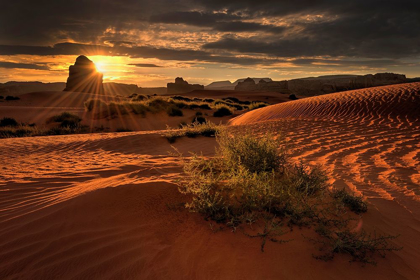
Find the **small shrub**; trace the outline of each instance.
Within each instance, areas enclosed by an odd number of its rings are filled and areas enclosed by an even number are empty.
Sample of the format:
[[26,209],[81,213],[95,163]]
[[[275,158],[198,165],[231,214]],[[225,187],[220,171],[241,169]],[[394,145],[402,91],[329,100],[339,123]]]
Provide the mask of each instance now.
[[268,106],[268,104],[267,103],[259,102],[254,102],[252,103],[248,106],[249,110],[253,110],[264,107]]
[[207,122],[207,119],[203,117],[199,116],[200,117],[195,117],[192,121],[192,123],[197,123],[202,124]]
[[199,109],[210,110],[211,110],[211,109],[210,105],[206,104],[202,104],[198,106]]
[[127,128],[119,127],[121,128],[117,128],[116,131],[117,132],[132,132],[132,130]]
[[5,100],[7,101],[20,100],[20,98],[16,96],[6,96]]
[[232,109],[228,109],[230,108],[226,106],[219,106],[218,108],[213,114],[214,117],[220,117],[229,116],[233,114],[231,110]]
[[167,109],[167,114],[170,116],[183,116],[183,114],[182,110],[181,110],[175,106],[172,106]]
[[341,190],[335,190],[332,194],[333,198],[339,201],[347,207],[353,212],[357,214],[367,212],[367,204],[364,200],[363,202],[363,197],[361,197],[350,194],[343,189]]
[[320,250],[325,252],[323,254],[314,256],[315,258],[326,261],[333,259],[334,255],[338,253],[345,253],[351,255],[353,262],[360,262],[364,264],[371,264],[376,265],[374,258],[375,254],[379,254],[380,256],[385,257],[386,252],[402,250],[402,248],[388,245],[388,241],[396,238],[399,236],[376,236],[376,234],[369,234],[362,230],[360,233],[344,229],[346,230],[330,232],[328,230],[320,234],[324,237],[324,239],[318,240],[310,239],[316,243],[321,244]]
[[143,103],[133,102],[134,103],[129,103],[129,107],[133,113],[138,115],[145,116],[148,111],[148,107],[144,104]]
[[273,140],[273,135],[267,135],[267,137],[261,138],[257,138],[248,132],[243,133],[238,133],[233,137],[223,134],[218,139],[224,159],[229,165],[236,166],[242,166],[253,173],[258,173],[267,171],[278,170],[285,162],[285,154],[280,150],[281,145],[280,140]]
[[289,97],[290,100],[297,100],[298,99],[295,94],[290,94]]
[[82,119],[79,116],[72,114],[68,112],[63,112],[62,114],[54,116],[51,117],[46,120],[46,123],[54,123],[52,122],[60,123],[59,127],[68,127],[73,129],[79,127]]
[[177,138],[185,137],[184,136],[192,138],[197,136],[214,137],[221,128],[222,127],[210,122],[200,123],[195,122],[189,125],[180,123],[180,129],[168,129],[163,136],[171,143],[174,143]]
[[0,99],[5,99],[3,98],[5,97],[0,95]]
[[195,113],[195,116],[202,116],[203,114],[203,113],[199,111]]
[[134,96],[130,99],[134,102],[147,100],[149,98],[145,95],[138,94],[140,95],[138,95]]
[[0,127],[7,127],[5,126],[15,127],[19,125],[17,121],[13,118],[12,118],[5,117],[0,120]]

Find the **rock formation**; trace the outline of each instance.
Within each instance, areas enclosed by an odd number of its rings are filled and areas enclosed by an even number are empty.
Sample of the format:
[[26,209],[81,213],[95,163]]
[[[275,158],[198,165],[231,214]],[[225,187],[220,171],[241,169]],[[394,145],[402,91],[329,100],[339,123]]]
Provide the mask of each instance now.
[[254,79],[250,78],[246,78],[243,82],[237,82],[239,83],[235,86],[235,90],[240,91],[267,91],[278,92],[287,93],[289,92],[287,86],[287,81],[274,81],[262,79],[257,83],[256,83]]
[[94,63],[85,56],[81,54],[76,60],[75,64],[69,67],[69,76],[67,80],[66,87],[63,91],[70,91],[90,93],[99,94],[103,94],[104,90],[102,81],[103,77],[103,74],[97,71]]
[[353,76],[340,75],[334,76],[325,76],[313,78],[294,79],[286,81],[270,81],[260,80],[257,84],[253,80],[249,78],[242,82],[239,82],[235,89],[235,90],[246,91],[271,91],[283,93],[302,95],[317,95],[336,92],[370,87],[387,85],[408,82],[405,75],[389,73],[379,73],[374,75],[371,74],[362,76],[353,75]]
[[189,92],[195,90],[203,90],[204,88],[204,86],[203,85],[195,84],[190,84],[186,81],[184,81],[182,77],[178,77],[175,79],[175,83],[168,83],[167,86],[167,93],[170,94],[184,93]]

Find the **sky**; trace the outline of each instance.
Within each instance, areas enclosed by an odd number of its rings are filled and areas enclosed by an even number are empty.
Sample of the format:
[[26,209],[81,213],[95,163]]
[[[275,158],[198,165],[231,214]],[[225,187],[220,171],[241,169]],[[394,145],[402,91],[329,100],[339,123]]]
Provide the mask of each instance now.
[[389,72],[405,74],[409,77],[420,77],[420,1],[416,0],[357,0],[353,1],[331,0],[172,0],[37,0],[0,0],[0,82],[15,81],[66,82],[69,67],[80,54],[87,55],[104,75],[104,81],[136,84],[143,87],[165,86],[179,76],[191,83],[208,84],[214,81],[234,80],[246,77],[269,77],[276,80],[335,74],[363,74]]

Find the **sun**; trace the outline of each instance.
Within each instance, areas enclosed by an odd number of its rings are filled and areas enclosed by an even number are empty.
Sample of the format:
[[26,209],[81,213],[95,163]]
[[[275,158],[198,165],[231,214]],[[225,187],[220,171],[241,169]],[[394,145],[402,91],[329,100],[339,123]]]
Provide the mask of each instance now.
[[102,73],[106,72],[106,63],[102,62],[96,62],[93,64],[95,64],[97,71]]

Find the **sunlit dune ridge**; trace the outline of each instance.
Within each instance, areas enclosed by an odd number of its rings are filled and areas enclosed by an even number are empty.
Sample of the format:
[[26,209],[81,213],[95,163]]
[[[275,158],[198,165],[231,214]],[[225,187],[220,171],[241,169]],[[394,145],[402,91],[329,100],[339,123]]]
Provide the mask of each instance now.
[[410,125],[419,121],[420,117],[419,111],[420,101],[420,83],[408,83],[410,84],[393,85],[349,91],[325,95],[304,99],[260,109],[238,117],[230,122],[235,125],[286,118],[313,119],[362,124],[368,126],[375,124],[384,124],[394,127],[399,127],[402,125]]

